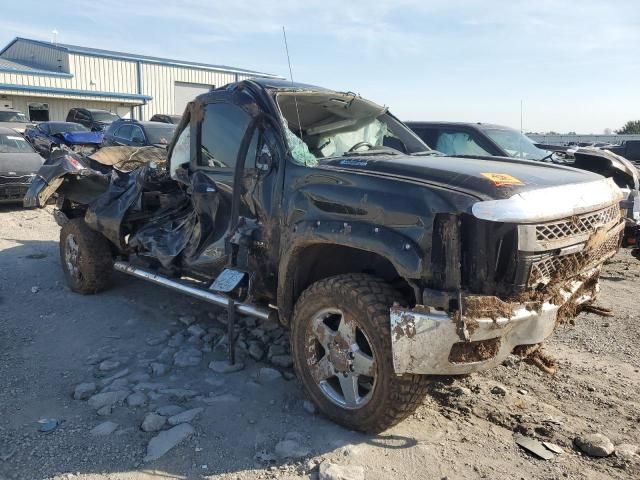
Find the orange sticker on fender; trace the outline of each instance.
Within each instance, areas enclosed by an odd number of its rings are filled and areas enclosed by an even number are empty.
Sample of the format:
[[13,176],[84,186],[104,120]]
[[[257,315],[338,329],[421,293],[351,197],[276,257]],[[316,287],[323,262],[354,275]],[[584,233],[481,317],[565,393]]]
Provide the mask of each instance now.
[[497,173],[481,173],[481,175],[487,178],[491,181],[497,186],[514,185],[523,185],[523,182],[516,178],[512,176],[507,174]]

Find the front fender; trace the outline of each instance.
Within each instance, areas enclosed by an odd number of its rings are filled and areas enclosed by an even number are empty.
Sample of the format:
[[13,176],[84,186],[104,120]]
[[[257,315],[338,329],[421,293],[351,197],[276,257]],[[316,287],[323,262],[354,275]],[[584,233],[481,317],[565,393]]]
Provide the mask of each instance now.
[[295,286],[293,280],[300,256],[307,247],[318,245],[333,245],[347,247],[376,254],[390,262],[402,278],[417,279],[421,278],[423,269],[423,255],[418,245],[411,239],[387,227],[374,225],[364,222],[351,222],[319,220],[315,221],[306,220],[294,224],[290,232],[286,248],[281,257],[279,268],[277,297],[281,318],[285,323],[290,317],[293,310]]

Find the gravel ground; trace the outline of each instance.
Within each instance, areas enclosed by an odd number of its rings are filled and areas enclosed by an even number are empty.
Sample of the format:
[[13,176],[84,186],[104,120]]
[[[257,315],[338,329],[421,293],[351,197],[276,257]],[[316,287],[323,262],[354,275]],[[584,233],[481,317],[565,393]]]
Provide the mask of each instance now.
[[[640,263],[623,251],[605,268],[599,304],[615,311],[610,319],[582,313],[573,326],[560,327],[544,348],[557,360],[557,373],[552,376],[514,357],[491,372],[460,378],[434,380],[429,397],[414,416],[380,436],[369,436],[347,431],[316,414],[290,372],[286,332],[273,325],[243,319],[239,354],[245,366],[241,371],[221,373],[219,361],[224,359],[224,316],[211,306],[119,274],[112,289],[96,296],[80,296],[66,289],[59,264],[57,240],[59,230],[48,209],[35,211],[0,206],[0,479],[151,479],[186,478],[247,479],[270,478],[465,479],[484,478],[569,479],[640,478],[639,436],[640,418],[640,327],[639,300]],[[515,444],[520,435],[554,444],[563,451],[541,460]],[[612,454],[604,458],[588,457],[576,445],[576,437],[599,433],[610,439],[586,438],[584,448]]]

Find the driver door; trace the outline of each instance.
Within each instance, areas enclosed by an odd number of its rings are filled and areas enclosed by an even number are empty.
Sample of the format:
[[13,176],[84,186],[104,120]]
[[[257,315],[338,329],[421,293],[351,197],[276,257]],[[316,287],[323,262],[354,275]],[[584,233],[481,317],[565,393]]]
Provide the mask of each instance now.
[[196,148],[191,157],[189,181],[191,188],[191,202],[198,218],[197,241],[191,243],[182,258],[189,268],[207,276],[213,276],[227,264],[227,239],[232,223],[235,203],[241,200],[234,197],[237,169],[242,169],[247,151],[245,136],[251,134],[253,119],[244,109],[228,101],[215,101],[211,103],[195,103],[193,109],[203,109],[194,115],[192,110],[191,118],[200,118],[195,127],[195,141],[189,142]]

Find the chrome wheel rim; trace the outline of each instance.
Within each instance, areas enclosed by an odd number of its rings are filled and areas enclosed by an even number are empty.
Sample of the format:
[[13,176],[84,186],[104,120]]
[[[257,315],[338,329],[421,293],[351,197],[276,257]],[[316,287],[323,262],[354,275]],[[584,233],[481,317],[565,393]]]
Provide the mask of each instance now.
[[65,246],[65,262],[69,273],[74,279],[78,279],[80,275],[78,263],[79,263],[79,246],[75,238],[71,233],[66,237]]
[[308,326],[307,333],[306,358],[310,373],[323,395],[333,403],[345,409],[357,409],[367,404],[371,399],[376,386],[376,360],[372,345],[363,329],[354,318],[339,309],[331,308],[319,311],[312,319]]

